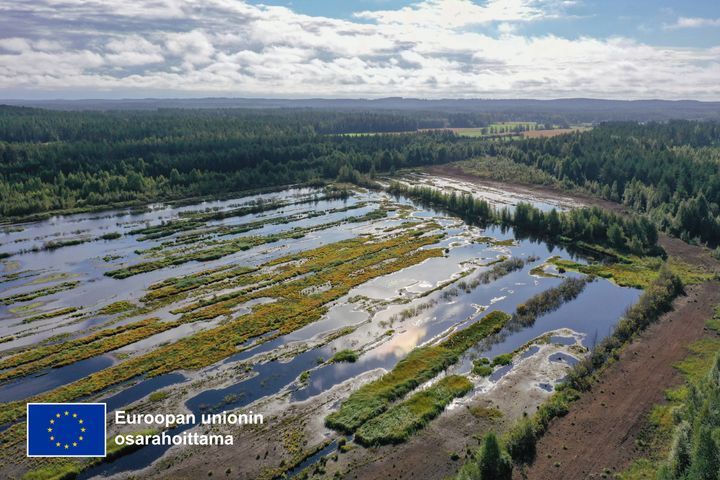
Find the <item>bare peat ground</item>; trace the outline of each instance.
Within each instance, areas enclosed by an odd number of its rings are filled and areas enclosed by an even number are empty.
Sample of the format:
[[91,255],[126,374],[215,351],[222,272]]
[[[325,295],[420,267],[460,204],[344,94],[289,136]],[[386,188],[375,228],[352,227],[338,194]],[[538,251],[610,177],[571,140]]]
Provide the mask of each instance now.
[[483,187],[488,187],[496,189],[500,189],[514,194],[525,195],[530,195],[540,200],[547,199],[551,199],[555,200],[559,197],[571,198],[582,205],[596,205],[615,211],[621,211],[625,209],[623,206],[613,202],[578,195],[545,185],[514,183],[484,178],[468,174],[462,171],[459,165],[455,164],[446,164],[427,168],[426,171],[431,174],[452,179],[458,181],[470,183]]
[[[713,308],[720,300],[720,282],[705,282],[687,288],[687,295],[676,299],[673,309],[624,350],[618,362],[604,372],[598,384],[571,407],[568,415],[553,422],[544,437],[537,443],[537,456],[533,465],[523,469],[516,469],[513,479],[546,480],[598,478],[606,467],[616,474],[630,467],[634,460],[642,457],[642,453],[636,449],[636,440],[654,404],[666,404],[664,391],[682,384],[683,378],[671,365],[687,356],[686,346],[706,336],[716,336],[715,332],[704,330],[705,321],[713,316]],[[661,234],[659,242],[669,255],[703,267],[710,271],[719,271],[720,265],[701,248]],[[434,173],[473,183],[496,186],[505,184],[463,174],[450,166],[434,167]],[[546,194],[572,195],[546,186],[507,185],[511,188]],[[614,211],[623,211],[625,207],[616,203],[597,199],[579,198],[586,203],[599,205]]]

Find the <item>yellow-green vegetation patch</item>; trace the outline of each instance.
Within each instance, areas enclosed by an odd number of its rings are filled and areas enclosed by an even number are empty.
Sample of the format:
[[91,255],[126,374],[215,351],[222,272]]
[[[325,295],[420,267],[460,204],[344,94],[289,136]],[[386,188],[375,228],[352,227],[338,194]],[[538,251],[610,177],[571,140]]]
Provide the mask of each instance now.
[[715,319],[708,320],[706,323],[707,327],[717,332],[720,332],[720,318],[713,318]]
[[55,317],[67,314],[72,313],[78,310],[78,307],[69,307],[47,313],[33,316],[25,319],[21,323],[26,324],[41,320]]
[[499,410],[480,407],[470,407],[470,413],[474,416],[479,419],[485,420],[493,422],[501,418],[504,414]]
[[494,241],[493,244],[495,246],[517,247],[519,247],[520,246],[516,243],[515,239],[505,239],[507,240],[498,241]]
[[152,402],[157,402],[165,399],[169,397],[169,394],[166,392],[154,392],[150,394],[149,399]]
[[128,301],[121,301],[115,302],[107,306],[100,309],[97,313],[99,315],[111,315],[131,310],[136,306]]
[[[559,257],[552,257],[548,262],[566,270],[576,271],[585,274],[608,279],[620,286],[644,289],[656,278],[663,264],[662,260],[656,257],[622,257],[622,261],[609,264],[596,264],[584,265],[573,261],[560,259]],[[664,264],[671,272],[680,276],[685,284],[693,284],[712,278],[709,274],[689,264],[671,258]]]
[[720,303],[714,308],[714,315],[712,319],[706,321],[706,326],[710,329],[720,333]]
[[366,446],[391,443],[396,444],[406,441],[413,433],[422,428],[430,421],[439,415],[454,398],[460,397],[472,390],[473,384],[463,376],[453,375],[442,379],[436,384],[413,395],[408,399],[394,406],[380,415],[363,424],[356,432],[355,439],[358,443]]
[[620,474],[615,475],[622,480],[644,480],[656,478],[656,474],[659,466],[656,462],[649,459],[638,459],[640,460],[635,460],[631,468],[627,471]]
[[0,302],[4,302],[5,305],[9,305],[18,302],[23,302],[32,300],[39,297],[53,294],[62,291],[70,290],[75,288],[82,282],[78,281],[74,281],[70,282],[65,282],[51,287],[47,287],[29,292],[11,295],[7,297],[0,298]]
[[358,356],[353,350],[345,349],[340,351],[336,352],[332,359],[334,363],[344,362],[353,363],[357,360]]
[[35,302],[30,304],[29,304],[12,308],[11,307],[8,311],[15,314],[25,312],[41,306],[46,302]]
[[458,162],[457,163],[465,174],[482,178],[486,178],[530,184],[557,185],[561,183],[554,177],[548,173],[533,166],[515,162],[505,157],[498,157],[484,156],[469,160]]
[[75,478],[81,472],[80,462],[68,459],[52,459],[50,464],[29,472],[22,477],[22,480],[65,480]]
[[513,359],[513,355],[509,353],[505,353],[507,354],[501,354],[496,356],[493,360],[491,365],[494,366],[506,366],[512,363]]
[[544,278],[565,278],[564,276],[548,272],[546,270],[549,266],[560,260],[562,258],[559,256],[553,256],[547,260],[545,264],[535,267],[529,271],[530,275],[537,277]]
[[439,345],[416,348],[397,364],[392,371],[381,378],[354,391],[341,405],[339,410],[331,413],[325,420],[326,426],[345,433],[352,433],[369,420],[383,413],[395,401],[458,361],[460,355],[475,343],[493,333],[498,332],[510,317],[502,311],[494,311],[465,329],[454,333]]
[[712,363],[714,354],[720,351],[720,341],[713,339],[703,339],[686,347],[691,354],[684,359],[673,364],[674,367],[681,371],[686,379],[689,383],[696,383],[705,376]]
[[32,284],[37,284],[56,281],[61,280],[67,280],[78,277],[80,274],[58,273],[53,273],[38,278],[29,283]]

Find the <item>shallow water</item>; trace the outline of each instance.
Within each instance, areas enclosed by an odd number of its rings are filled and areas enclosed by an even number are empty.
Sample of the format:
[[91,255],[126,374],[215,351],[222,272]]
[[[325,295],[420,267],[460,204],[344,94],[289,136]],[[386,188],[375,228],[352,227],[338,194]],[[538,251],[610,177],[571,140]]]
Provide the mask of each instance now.
[[[66,315],[22,325],[23,316],[9,309],[42,300],[44,304],[31,309],[32,316],[72,305],[87,313],[122,299],[137,303],[149,286],[170,277],[179,277],[226,265],[259,265],[269,260],[413,221],[437,220],[448,235],[438,244],[423,248],[449,248],[448,254],[367,282],[331,304],[326,315],[314,323],[234,355],[198,373],[202,378],[222,368],[243,364],[294,342],[319,342],[324,335],[354,326],[354,332],[280,361],[253,364],[250,378],[240,376],[221,387],[204,390],[184,403],[194,413],[242,408],[265,396],[291,391],[291,401],[303,401],[370,370],[381,368],[389,371],[415,347],[434,342],[456,329],[465,328],[495,309],[511,314],[519,303],[562,282],[557,278],[535,278],[528,272],[552,255],[585,263],[584,258],[567,249],[530,238],[518,239],[513,246],[493,246],[486,243],[468,243],[468,235],[492,237],[500,241],[514,238],[513,230],[493,226],[480,233],[478,225],[469,226],[443,212],[426,208],[406,199],[397,199],[397,205],[413,209],[409,218],[400,218],[401,211],[390,212],[387,218],[368,223],[346,223],[280,243],[263,245],[212,261],[185,264],[118,280],[102,275],[108,269],[145,260],[133,251],[150,249],[178,236],[143,241],[128,235],[113,241],[98,241],[54,250],[18,254],[3,262],[6,266],[17,262],[15,271],[40,270],[37,276],[0,283],[3,296],[27,292],[66,281],[27,285],[34,279],[52,272],[78,274],[79,288],[0,308],[0,336],[27,334],[0,346],[4,350],[30,345],[58,334],[87,335],[82,330],[116,320],[118,315],[97,316],[74,322]],[[587,339],[605,337],[627,306],[636,302],[641,291],[618,287],[605,279],[588,284],[578,298],[537,319],[533,326],[504,336],[491,346],[471,348],[452,370],[467,375],[475,358],[511,352],[545,333],[567,327]],[[49,239],[74,237],[73,230],[94,237],[113,231],[125,232],[145,224],[155,225],[198,209],[226,209],[246,201],[308,198],[316,192],[306,189],[178,208],[160,208],[135,215],[122,212],[61,217],[25,226],[25,231],[2,234],[1,252],[28,249]],[[248,235],[263,235],[323,224],[371,212],[390,196],[369,192],[343,201],[324,201],[287,206],[259,214],[208,222],[207,227],[239,224],[298,213],[302,214],[369,202],[361,208],[275,225],[268,224],[240,235],[217,237],[222,240]],[[108,354],[0,386],[0,402],[20,400],[71,382],[112,365],[116,361]],[[158,389],[191,381],[181,373],[171,373],[112,390],[100,398],[111,410],[128,406]],[[456,287],[462,281],[471,282],[490,262],[509,255],[524,258],[539,256],[541,260],[468,292]],[[85,473],[81,478],[140,469],[162,456],[169,447],[151,446]],[[133,355],[218,324],[215,320],[188,324],[126,346],[115,352]],[[363,351],[356,363],[319,363],[318,358],[331,359],[335,352],[346,348]],[[157,315],[163,321],[177,318],[167,308],[121,321],[114,326]],[[404,320],[398,319],[402,311],[429,303],[433,306]],[[489,379],[494,382],[512,369],[512,365],[498,369]],[[551,343],[575,343],[575,339],[553,335]],[[303,371],[312,371],[305,386],[296,382]],[[520,200],[515,196],[498,200],[511,204]],[[531,202],[544,209],[558,205]],[[443,289],[417,297],[446,283]],[[365,299],[349,304],[349,299],[360,296]],[[477,269],[464,279],[460,276],[471,269]],[[189,427],[181,426],[169,433],[177,433]],[[458,295],[442,296],[455,288]],[[102,260],[110,254],[123,258]],[[441,187],[458,187],[443,181]]]

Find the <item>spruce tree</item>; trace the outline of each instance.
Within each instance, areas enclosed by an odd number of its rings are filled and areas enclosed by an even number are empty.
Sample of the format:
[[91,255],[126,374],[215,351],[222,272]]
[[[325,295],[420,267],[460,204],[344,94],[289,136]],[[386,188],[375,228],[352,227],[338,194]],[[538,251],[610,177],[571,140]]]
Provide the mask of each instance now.
[[479,463],[479,468],[482,480],[510,480],[512,477],[512,461],[509,455],[503,451],[496,436],[492,428],[486,435],[481,449]]

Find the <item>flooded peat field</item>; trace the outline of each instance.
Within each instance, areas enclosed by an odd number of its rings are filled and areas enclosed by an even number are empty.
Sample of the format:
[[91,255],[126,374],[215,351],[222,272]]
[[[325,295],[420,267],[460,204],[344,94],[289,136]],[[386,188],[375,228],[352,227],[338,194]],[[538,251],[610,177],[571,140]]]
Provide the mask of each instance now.
[[[20,472],[38,467],[24,456],[24,403],[90,401],[107,403],[109,434],[134,431],[114,425],[112,411],[131,408],[142,413],[187,413],[258,412],[265,416],[266,430],[250,425],[228,432],[249,440],[238,442],[243,455],[266,455],[248,470],[250,477],[275,478],[278,473],[292,476],[321,457],[336,451],[338,434],[323,425],[324,416],[338,408],[355,388],[388,372],[418,347],[438,345],[497,310],[511,315],[528,299],[581,274],[559,272],[544,262],[554,256],[582,263],[599,261],[498,226],[485,226],[381,192],[357,191],[347,197],[339,190],[291,189],[283,192],[176,208],[154,205],[140,212],[120,211],[52,218],[45,222],[7,226],[0,235],[0,253],[13,254],[0,263],[0,430],[16,432],[3,448],[6,462]],[[456,363],[427,384],[454,373],[472,381],[473,390],[449,404],[448,410],[483,395],[493,405],[509,401],[499,388],[507,378],[524,379],[526,391],[545,399],[571,366],[608,333],[626,308],[636,302],[641,292],[600,279],[586,284],[577,297],[542,315],[531,326],[502,328],[465,351]],[[153,472],[180,465],[189,446],[149,445],[105,464],[87,466],[80,478]],[[483,194],[455,181],[423,175],[405,177],[402,182],[470,193],[480,198]],[[505,199],[498,189],[486,200],[503,207],[523,200],[545,209],[574,206],[568,198],[556,202],[517,195]],[[511,364],[495,367],[492,375],[481,377],[472,372],[475,359],[513,353]],[[287,451],[268,457],[262,435],[281,437],[281,430],[294,440],[277,440]],[[275,425],[290,425],[289,412],[302,419],[297,437]],[[207,425],[178,425],[167,430],[168,434],[207,430]],[[353,351],[354,362],[332,361],[343,350]],[[513,260],[512,271],[500,271]]]

